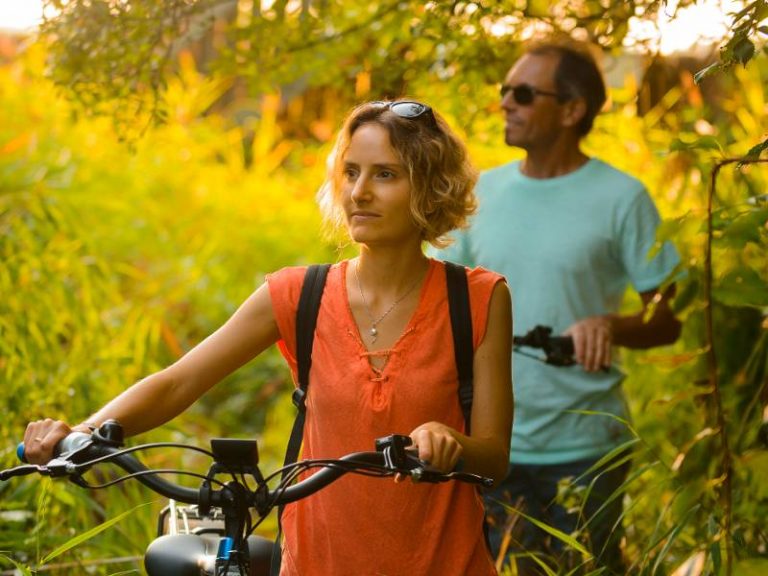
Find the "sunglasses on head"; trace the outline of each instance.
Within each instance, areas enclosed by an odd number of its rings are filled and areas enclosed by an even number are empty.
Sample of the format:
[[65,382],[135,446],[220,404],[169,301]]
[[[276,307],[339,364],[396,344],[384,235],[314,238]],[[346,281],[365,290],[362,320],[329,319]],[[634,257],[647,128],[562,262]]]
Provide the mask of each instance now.
[[386,107],[392,112],[399,117],[409,119],[416,119],[425,115],[431,126],[437,127],[437,122],[430,106],[416,101],[375,101],[370,103],[373,105]]
[[514,86],[503,84],[500,89],[501,98],[503,99],[511,92],[513,99],[518,105],[527,106],[532,104],[537,95],[549,96],[554,97],[561,101],[565,99],[563,95],[559,93],[548,91],[538,89],[526,84],[522,84]]

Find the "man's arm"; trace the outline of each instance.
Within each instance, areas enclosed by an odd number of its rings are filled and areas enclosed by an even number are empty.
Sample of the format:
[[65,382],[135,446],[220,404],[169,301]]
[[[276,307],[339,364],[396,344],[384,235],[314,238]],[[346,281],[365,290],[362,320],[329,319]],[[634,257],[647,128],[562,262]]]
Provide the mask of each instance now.
[[616,345],[636,349],[644,349],[673,343],[679,336],[681,329],[681,323],[674,315],[669,304],[675,293],[674,283],[662,293],[654,290],[639,293],[644,307],[639,313],[632,315],[622,315],[614,314],[589,317],[576,322],[563,333],[572,337],[574,341],[574,355],[577,362],[583,365],[586,371],[595,371],[611,365],[612,346]]
[[[673,283],[663,294],[655,290],[640,293],[643,309],[640,313],[628,316],[614,316],[612,322],[613,344],[634,349],[645,349],[673,343],[678,339],[681,331],[681,323],[674,315],[670,307],[670,302],[675,294],[675,286]],[[652,314],[649,319],[644,318],[652,309]]]

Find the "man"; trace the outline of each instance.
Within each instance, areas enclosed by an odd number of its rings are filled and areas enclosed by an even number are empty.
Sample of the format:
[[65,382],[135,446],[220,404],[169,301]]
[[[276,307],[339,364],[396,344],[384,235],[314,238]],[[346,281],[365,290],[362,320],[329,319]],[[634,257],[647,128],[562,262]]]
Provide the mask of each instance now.
[[[515,334],[523,334],[540,324],[573,338],[577,365],[560,368],[520,354],[514,358],[515,414],[508,478],[487,499],[493,550],[497,555],[505,533],[506,510],[499,500],[568,534],[586,525],[587,543],[605,574],[626,574],[620,553],[622,497],[609,498],[623,483],[629,466],[627,455],[618,450],[630,437],[625,422],[628,417],[621,388],[622,374],[612,363],[612,347],[646,348],[675,342],[681,330],[668,305],[674,286],[659,291],[680,260],[673,246],[665,244],[649,259],[660,217],[642,183],[582,151],[581,144],[607,97],[600,71],[589,52],[573,44],[546,43],[533,46],[510,68],[501,90],[506,145],[523,148],[526,157],[483,173],[478,185],[479,210],[471,225],[441,257],[505,274],[513,296]],[[519,517],[515,524],[524,526],[522,536],[512,539],[511,552],[515,551],[519,574],[538,574],[538,564],[531,556],[563,565],[569,563],[563,542]],[[555,503],[559,480],[573,478],[579,485],[590,486],[589,497],[579,515]],[[617,314],[628,283],[640,294],[644,309],[632,315]],[[613,461],[599,471],[592,470],[599,459],[615,451]]]

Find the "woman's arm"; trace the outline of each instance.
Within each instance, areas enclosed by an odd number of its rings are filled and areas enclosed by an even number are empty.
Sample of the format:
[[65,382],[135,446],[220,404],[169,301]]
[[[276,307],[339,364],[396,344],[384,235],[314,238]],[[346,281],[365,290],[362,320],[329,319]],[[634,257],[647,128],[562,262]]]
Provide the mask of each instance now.
[[418,427],[410,435],[419,449],[419,456],[440,470],[447,471],[453,469],[459,458],[463,458],[463,470],[492,478],[497,482],[503,479],[507,474],[513,413],[513,400],[511,366],[512,322],[511,299],[507,285],[500,282],[495,287],[491,298],[486,333],[474,356],[473,401],[471,419],[471,435],[467,436],[441,423],[431,422]]
[[72,428],[64,422],[48,419],[30,423],[24,436],[26,458],[32,463],[43,463],[49,460],[58,441],[73,430],[87,431],[89,426],[97,426],[109,419],[117,419],[128,437],[154,428],[170,420],[182,412],[220,380],[243,365],[279,339],[279,333],[273,311],[268,285],[264,284],[253,293],[221,327],[172,365],[139,381],[112,400],[81,424]]

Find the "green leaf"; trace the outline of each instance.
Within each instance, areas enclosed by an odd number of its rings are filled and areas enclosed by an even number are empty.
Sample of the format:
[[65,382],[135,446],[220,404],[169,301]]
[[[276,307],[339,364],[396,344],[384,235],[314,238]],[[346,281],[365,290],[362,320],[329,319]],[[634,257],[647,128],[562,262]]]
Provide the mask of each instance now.
[[723,235],[718,241],[719,245],[725,245],[737,248],[743,248],[749,241],[759,245],[762,240],[761,232],[768,221],[768,207],[761,207],[737,216],[724,228]]
[[541,558],[539,558],[537,554],[527,554],[526,556],[530,558],[536,562],[540,566],[547,576],[558,576]]
[[712,136],[705,136],[690,142],[687,142],[679,138],[673,140],[670,146],[670,151],[685,151],[701,149],[704,150],[716,150],[723,152],[722,147],[716,138]]
[[[585,526],[590,526],[595,520],[599,518],[602,512],[611,505],[612,502],[619,498],[623,498],[628,491],[629,487],[636,481],[642,477],[649,471],[657,467],[659,461],[654,461],[640,466],[633,470],[619,487],[611,493],[609,497],[603,501],[599,508],[593,513],[591,517],[587,519]],[[591,492],[592,486],[589,487]],[[625,511],[622,516],[627,512]]]
[[529,516],[521,511],[512,506],[502,503],[506,509],[519,515],[546,532],[562,541],[563,543],[577,551],[585,557],[590,558],[592,557],[591,553],[575,539],[569,535],[539,520]]
[[688,281],[683,284],[682,289],[678,290],[672,302],[672,310],[676,315],[681,313],[689,307],[695,300],[699,293],[700,284],[697,277],[689,277]]
[[720,528],[715,517],[711,514],[708,519],[708,533],[712,540],[710,547],[710,553],[712,560],[713,572],[713,576],[719,576],[722,564],[722,559],[719,539],[716,538],[720,530]]
[[20,572],[21,576],[32,576],[31,570],[26,566],[16,561],[5,553],[0,553],[0,558],[3,558],[13,564],[18,571]]
[[765,280],[759,276],[757,272],[747,266],[743,266],[726,274],[717,284],[713,292],[713,296],[722,303],[735,306],[750,306],[760,308],[768,306],[768,291]]
[[152,502],[145,502],[116,516],[93,528],[71,539],[63,544],[47,555],[41,560],[40,564],[43,565],[55,558],[77,546],[116,524],[128,516],[140,509],[148,505],[152,504]]
[[748,456],[741,459],[739,465],[743,470],[745,486],[757,501],[768,501],[768,485],[762,480],[768,477],[768,452],[762,450],[755,451]]
[[694,83],[698,84],[707,76],[711,75],[725,68],[724,64],[720,62],[715,62],[694,74]]
[[740,576],[763,576],[768,573],[768,560],[755,558],[738,561],[734,564],[734,569],[733,574]]
[[742,24],[733,30],[733,35],[721,49],[720,56],[722,61],[728,64],[732,64],[737,61],[737,56],[735,55],[735,51],[739,45],[748,39],[748,31]]
[[[656,232],[656,241],[648,253],[647,257],[650,261],[663,248],[665,240],[673,242],[686,235],[687,230],[697,221],[701,219],[690,211],[681,216],[674,218],[665,218],[660,224]],[[671,275],[675,275],[674,271]]]
[[611,466],[606,468],[604,472],[614,469],[624,464],[627,460],[632,458],[633,448],[641,441],[637,436],[623,443],[612,450],[601,458],[584,473],[584,476],[599,470],[606,466],[610,462],[615,459],[617,460],[611,463]]
[[670,550],[677,537],[697,510],[701,507],[697,504],[687,511],[683,518],[670,530],[664,539],[665,541],[664,545],[655,560],[652,573],[656,573],[667,554]]
[[746,38],[744,38],[735,45],[733,49],[733,53],[735,60],[744,65],[750,60],[752,59],[755,53],[755,46],[753,42]]
[[[578,410],[574,409],[565,411],[569,413],[608,417],[625,426],[628,431],[637,439],[639,439],[639,435],[632,425],[629,421],[614,414],[608,412],[591,410]],[[634,442],[631,439],[627,444]]]
[[747,153],[746,156],[751,159],[758,159],[764,150],[768,149],[768,137],[767,139],[751,148]]

